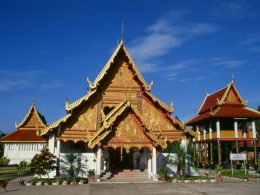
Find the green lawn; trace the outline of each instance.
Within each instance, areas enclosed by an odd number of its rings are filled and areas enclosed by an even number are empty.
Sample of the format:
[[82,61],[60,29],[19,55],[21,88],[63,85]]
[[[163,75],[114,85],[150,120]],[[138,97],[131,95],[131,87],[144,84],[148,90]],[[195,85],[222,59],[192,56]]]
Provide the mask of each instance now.
[[[233,176],[232,174],[232,170],[230,169],[223,169],[221,173],[223,176],[235,177],[236,178],[244,179],[248,178],[249,174],[248,176],[248,173],[245,175],[244,169],[239,169],[241,170],[234,169],[233,172]],[[260,178],[260,176],[258,175],[251,175],[252,178]]]
[[[15,167],[0,167],[0,180],[10,180],[14,179],[18,177],[17,172],[17,168]],[[25,169],[24,174],[25,175],[30,173],[30,169],[29,167]]]

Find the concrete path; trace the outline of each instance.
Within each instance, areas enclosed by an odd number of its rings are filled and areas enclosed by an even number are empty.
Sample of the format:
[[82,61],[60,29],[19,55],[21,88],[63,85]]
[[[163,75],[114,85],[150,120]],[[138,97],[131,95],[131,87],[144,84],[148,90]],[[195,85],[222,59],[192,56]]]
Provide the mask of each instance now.
[[97,184],[78,185],[54,186],[29,186],[31,187],[20,186],[16,181],[11,181],[7,187],[8,192],[5,192],[4,189],[0,188],[0,194],[13,195],[135,195],[164,195],[183,194],[190,195],[188,194],[203,195],[207,194],[214,195],[216,194],[227,195],[233,194],[238,195],[246,195],[251,194],[256,195],[260,195],[260,181],[254,182],[228,182],[220,184],[199,184],[167,183],[147,183],[137,184],[133,183],[115,184],[103,184],[105,183]]

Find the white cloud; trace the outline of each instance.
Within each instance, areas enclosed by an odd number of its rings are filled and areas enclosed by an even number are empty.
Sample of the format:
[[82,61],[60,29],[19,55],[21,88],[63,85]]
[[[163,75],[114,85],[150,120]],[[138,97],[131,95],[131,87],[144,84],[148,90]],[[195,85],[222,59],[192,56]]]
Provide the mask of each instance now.
[[46,90],[53,87],[58,88],[56,87],[61,87],[63,83],[61,81],[57,82],[56,81],[56,80],[52,82],[48,81],[49,82],[45,84],[41,81],[44,75],[46,75],[47,74],[43,71],[39,70],[28,70],[24,71],[12,70],[0,70],[0,92],[8,92],[16,90],[23,90],[31,88],[36,87],[40,89],[44,89]]
[[159,64],[156,64],[155,61],[162,56],[167,54],[171,52],[175,48],[182,46],[186,42],[199,36],[211,33],[218,31],[216,27],[210,24],[204,23],[191,23],[185,20],[185,12],[181,12],[173,13],[169,13],[165,16],[157,21],[146,29],[146,35],[138,38],[133,41],[129,48],[131,54],[139,66],[142,72],[153,72],[158,70],[158,67],[160,70]]
[[55,88],[59,88],[63,86],[64,82],[60,80],[55,80],[45,83],[43,83],[39,85],[40,89],[44,91]]
[[252,47],[248,49],[250,52],[260,52],[260,47]]
[[250,3],[248,3],[249,1],[240,0],[232,1],[227,0],[225,1],[220,1],[220,3],[213,12],[213,14],[222,18],[227,19],[233,19],[238,20],[255,16],[257,13],[256,14],[252,11],[253,5],[250,0]]
[[182,40],[169,34],[152,33],[140,39],[141,41],[135,45],[136,46],[129,49],[131,53],[138,61],[149,60],[156,57],[159,57],[170,52],[171,49],[179,46],[182,44]]
[[225,68],[236,68],[241,66],[247,63],[247,61],[241,60],[228,60],[224,61],[220,61],[212,65],[217,66],[223,66]]
[[249,45],[254,44],[260,42],[260,32],[255,32],[255,33],[248,35],[245,39],[240,42],[241,45]]

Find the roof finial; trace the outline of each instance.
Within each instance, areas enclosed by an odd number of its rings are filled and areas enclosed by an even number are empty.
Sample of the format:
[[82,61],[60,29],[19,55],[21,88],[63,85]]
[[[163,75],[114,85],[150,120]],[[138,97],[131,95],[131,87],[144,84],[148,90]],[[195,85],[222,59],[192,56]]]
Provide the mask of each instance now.
[[35,100],[33,96],[32,99],[32,106],[35,106]]
[[207,89],[205,89],[205,93],[207,97],[209,94]]
[[231,73],[231,83],[235,82],[234,81],[235,76],[233,75],[235,74]]
[[122,22],[121,31],[121,43],[125,42],[124,41],[124,22]]

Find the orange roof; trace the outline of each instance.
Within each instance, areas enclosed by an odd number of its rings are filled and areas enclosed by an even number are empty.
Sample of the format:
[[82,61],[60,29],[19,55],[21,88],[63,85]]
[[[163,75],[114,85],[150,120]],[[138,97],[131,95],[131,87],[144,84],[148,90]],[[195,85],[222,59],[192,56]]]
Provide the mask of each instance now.
[[45,139],[41,137],[36,135],[37,130],[32,130],[26,129],[28,130],[17,130],[7,135],[1,139],[1,142],[45,142]]
[[218,103],[218,99],[219,101],[223,96],[227,88],[226,86],[225,88],[218,91],[212,94],[206,96],[206,97],[203,103],[198,112],[198,113],[202,113],[211,109],[212,108],[216,107]]
[[244,101],[241,97],[234,84],[232,80],[226,87],[212,94],[206,96],[199,110],[198,109],[198,114],[201,114],[214,108],[224,104],[229,105],[235,105],[246,106],[246,101]]
[[213,117],[217,117],[222,118],[226,117],[239,118],[260,118],[260,112],[257,111],[246,107],[236,106],[221,106],[211,111],[208,111],[204,113],[198,115],[187,122],[184,124],[189,125],[191,125],[200,121]]
[[233,80],[228,86],[210,95],[207,95],[202,104],[198,112],[198,115],[191,119],[187,122],[184,124],[189,125],[191,125],[203,120],[213,117],[217,117],[246,118],[260,118],[260,112],[257,111],[246,107],[246,101],[242,99],[242,98],[234,85]]

